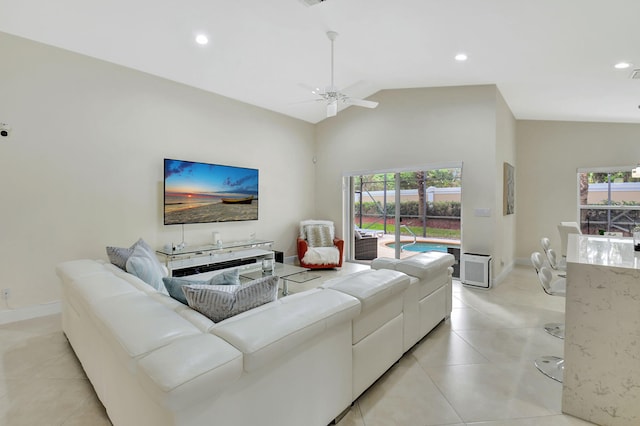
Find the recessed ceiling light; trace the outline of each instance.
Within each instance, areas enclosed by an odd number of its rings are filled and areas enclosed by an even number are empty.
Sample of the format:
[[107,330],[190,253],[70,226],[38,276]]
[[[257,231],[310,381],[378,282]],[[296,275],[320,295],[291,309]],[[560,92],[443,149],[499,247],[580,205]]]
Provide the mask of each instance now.
[[203,34],[200,34],[196,36],[195,40],[198,44],[203,45],[209,44],[208,43],[209,41],[207,36]]
[[458,61],[462,62],[467,60],[468,58],[468,56],[464,53],[460,53],[455,56],[455,60]]
[[631,65],[630,63],[624,62],[620,62],[618,63],[617,63],[613,66],[617,69],[625,69],[630,67]]

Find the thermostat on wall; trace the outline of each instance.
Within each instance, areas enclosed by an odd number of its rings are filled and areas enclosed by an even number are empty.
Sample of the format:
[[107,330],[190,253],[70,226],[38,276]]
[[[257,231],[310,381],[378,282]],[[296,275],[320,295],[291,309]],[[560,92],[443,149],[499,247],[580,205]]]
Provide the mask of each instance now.
[[0,123],[0,136],[3,137],[8,137],[10,134],[11,128],[8,124],[4,123]]

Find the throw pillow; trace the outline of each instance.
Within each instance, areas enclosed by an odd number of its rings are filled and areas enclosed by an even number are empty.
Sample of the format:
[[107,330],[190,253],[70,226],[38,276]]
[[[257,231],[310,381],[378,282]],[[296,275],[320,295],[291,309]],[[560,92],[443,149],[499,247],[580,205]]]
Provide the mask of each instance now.
[[299,238],[305,240],[307,239],[306,228],[310,225],[323,225],[328,226],[331,234],[331,239],[333,240],[335,233],[334,225],[332,221],[326,220],[305,220],[300,222],[299,234]]
[[130,247],[126,248],[107,246],[106,250],[109,261],[113,264],[126,271],[126,263],[136,247],[141,246],[151,254],[155,256],[154,250],[141,238]]
[[165,294],[168,294],[162,279],[164,272],[161,265],[155,256],[141,245],[137,245],[126,262],[126,271],[136,276],[157,290]]
[[329,227],[325,225],[308,225],[306,230],[308,246],[312,247],[332,247],[333,243]]
[[164,277],[163,282],[170,296],[175,299],[188,306],[188,304],[181,286],[188,285],[238,285],[240,284],[238,268],[233,270],[225,271],[223,273],[215,275],[210,280],[192,280],[183,278],[171,277]]
[[221,286],[217,285],[184,285],[182,289],[190,307],[211,319],[212,321],[217,322],[272,301],[276,300],[278,289],[278,276],[267,276],[242,285]]

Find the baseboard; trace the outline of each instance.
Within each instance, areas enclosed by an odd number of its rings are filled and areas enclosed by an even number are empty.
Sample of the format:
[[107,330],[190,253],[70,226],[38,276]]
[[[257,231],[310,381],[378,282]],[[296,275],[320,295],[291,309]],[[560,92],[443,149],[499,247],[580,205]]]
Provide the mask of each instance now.
[[56,314],[61,313],[61,302],[59,301],[49,303],[19,308],[0,311],[0,325],[10,323]]

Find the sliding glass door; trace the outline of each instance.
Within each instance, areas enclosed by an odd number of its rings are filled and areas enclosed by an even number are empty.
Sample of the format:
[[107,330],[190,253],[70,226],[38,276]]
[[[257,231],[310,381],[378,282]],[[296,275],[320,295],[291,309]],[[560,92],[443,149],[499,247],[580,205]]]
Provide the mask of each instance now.
[[418,170],[398,171],[351,175],[347,177],[349,192],[349,214],[353,236],[348,254],[349,261],[368,262],[377,257],[405,258],[422,252],[434,250],[448,252],[459,251],[460,244],[461,180],[461,166],[455,167],[437,167]]

